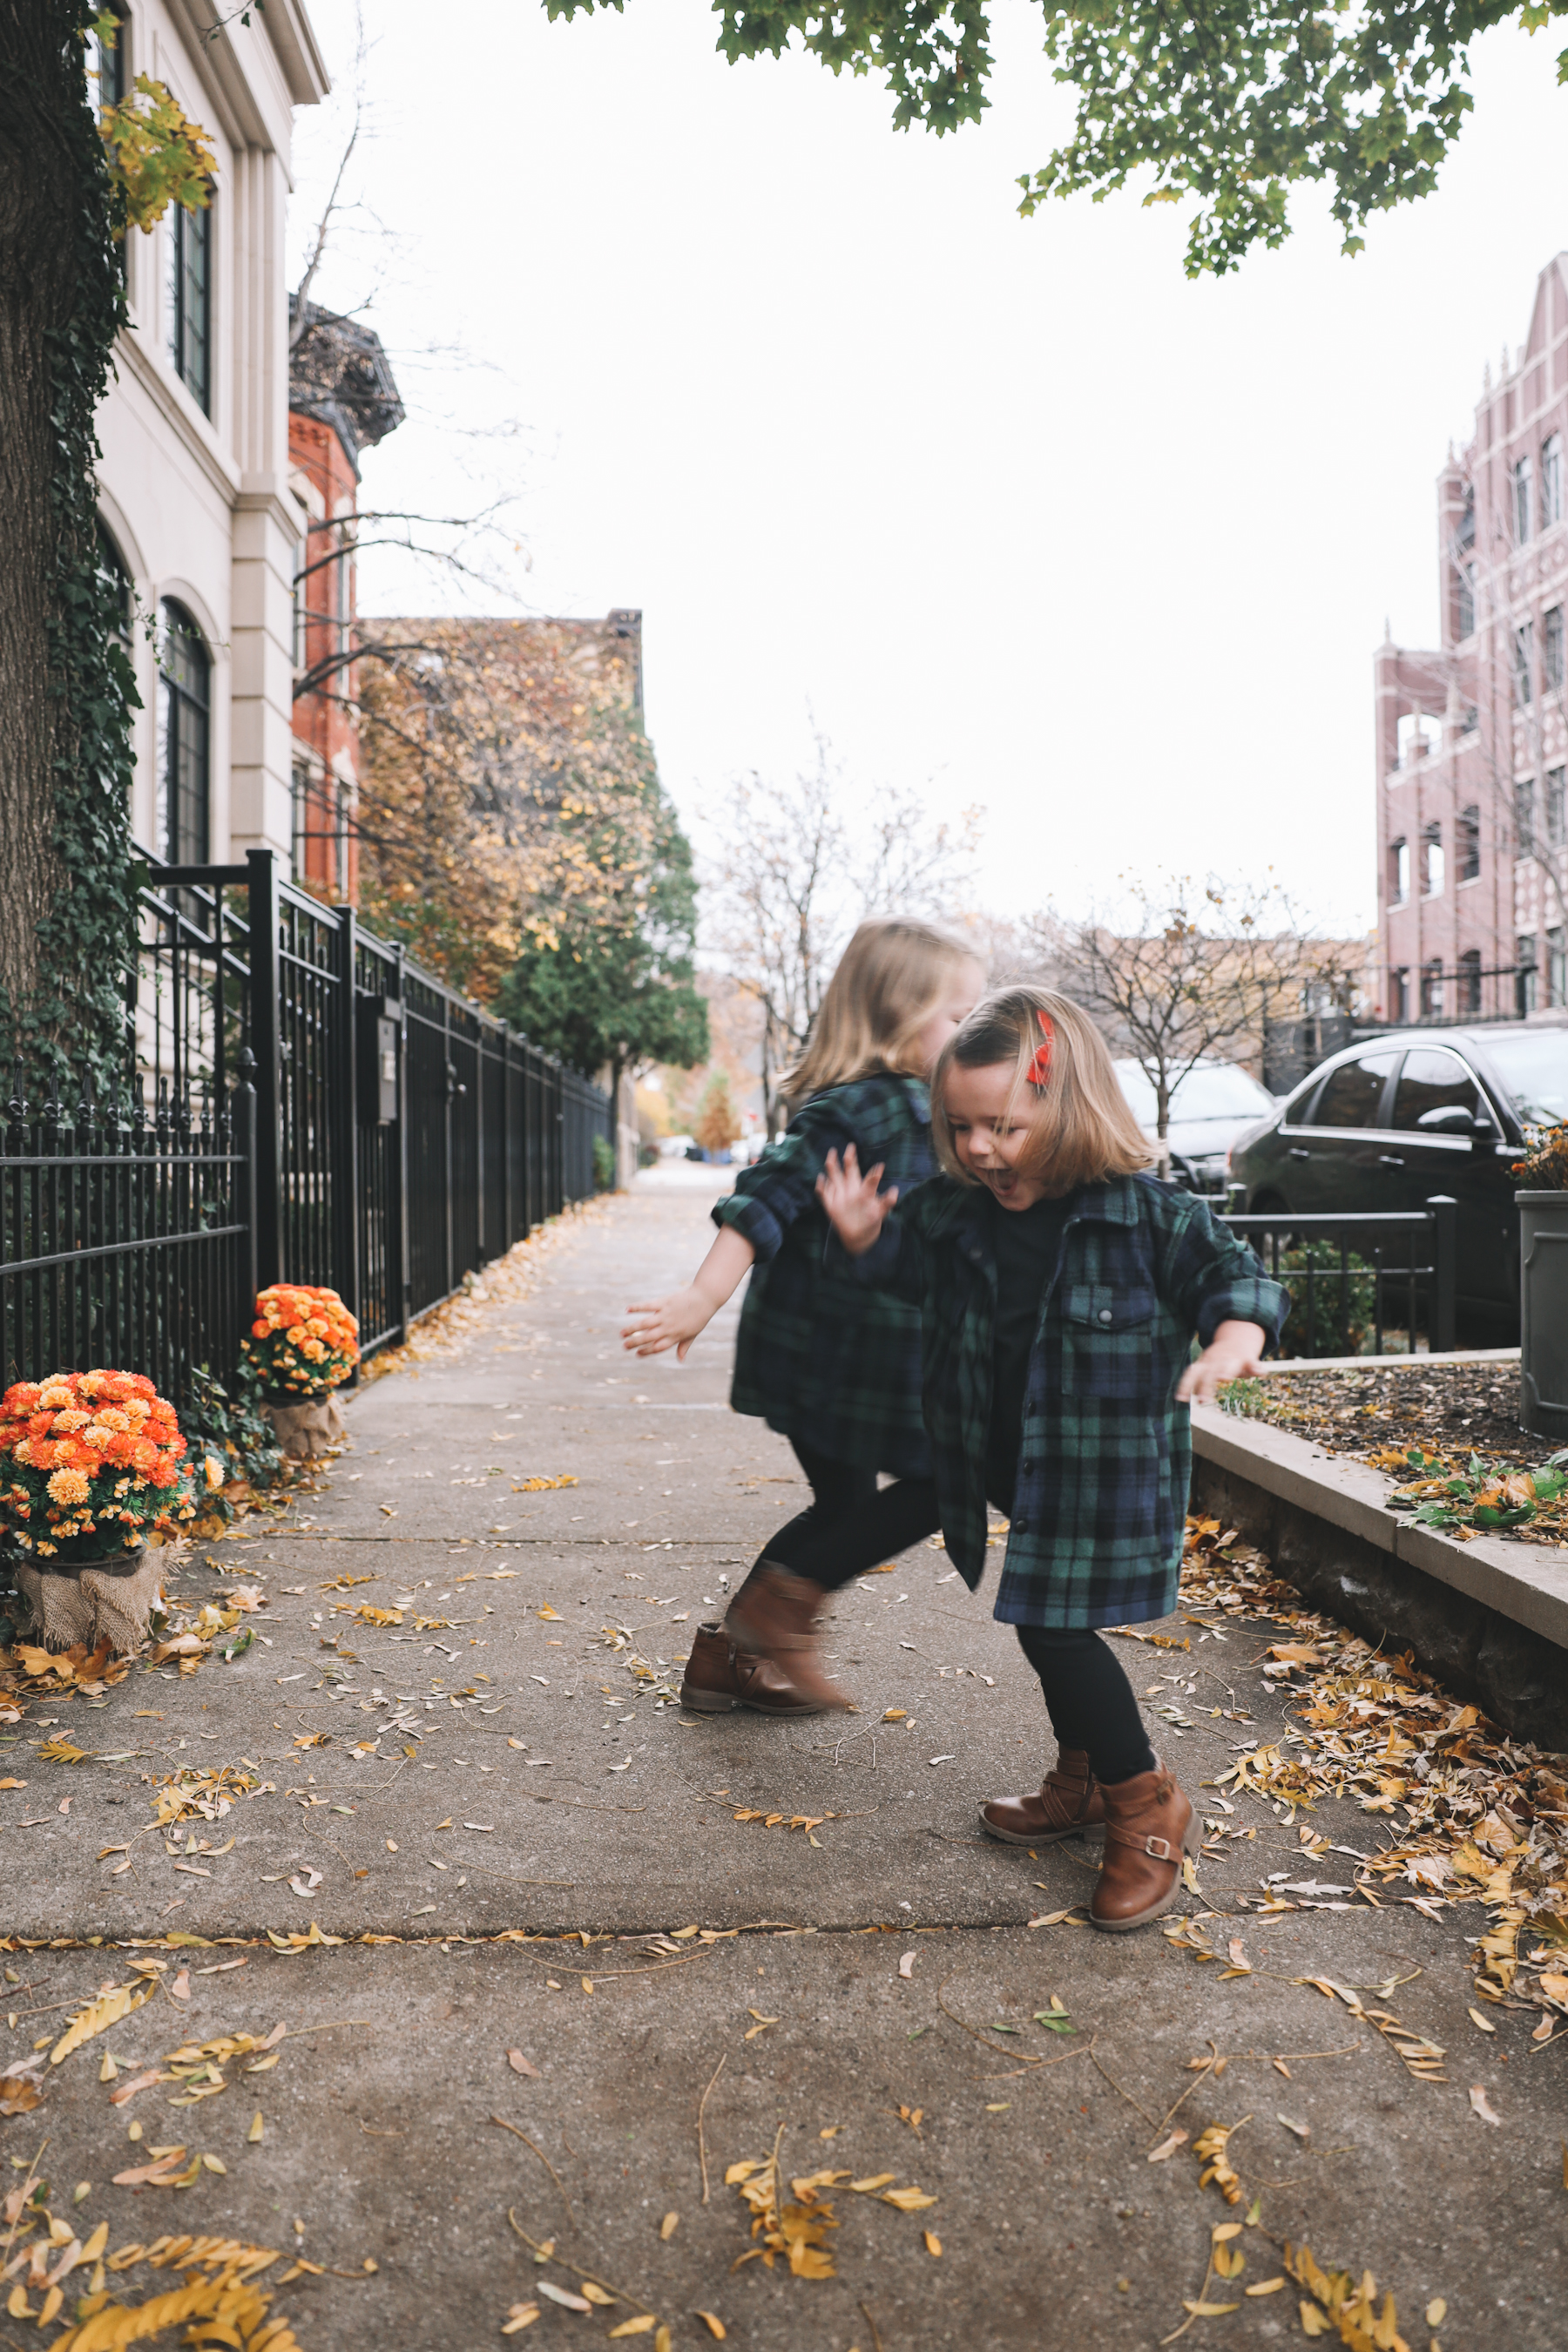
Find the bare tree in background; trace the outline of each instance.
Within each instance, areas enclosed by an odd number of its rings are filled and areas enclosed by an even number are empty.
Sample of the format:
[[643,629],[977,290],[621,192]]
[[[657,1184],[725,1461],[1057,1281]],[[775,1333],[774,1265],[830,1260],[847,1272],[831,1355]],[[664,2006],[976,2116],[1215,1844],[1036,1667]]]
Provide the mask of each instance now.
[[955,824],[930,819],[919,796],[906,790],[879,793],[863,821],[848,813],[870,797],[847,787],[825,738],[817,737],[816,770],[778,786],[754,776],[731,790],[706,882],[706,944],[763,1011],[762,1087],[767,1132],[778,1126],[777,1076],[801,1053],[834,970],[855,924],[872,913],[919,915],[959,923],[974,880],[980,811],[965,811]]
[[1254,1056],[1260,1048],[1265,1019],[1286,1005],[1301,1012],[1348,1003],[1358,976],[1344,946],[1314,934],[1279,887],[1162,875],[1152,878],[1122,877],[1122,903],[1074,919],[1047,909],[1025,929],[1050,982],[1096,1016],[1114,1048],[1136,1061],[1156,1095],[1159,1172],[1168,1175],[1170,1105],[1180,1082],[1203,1059]]

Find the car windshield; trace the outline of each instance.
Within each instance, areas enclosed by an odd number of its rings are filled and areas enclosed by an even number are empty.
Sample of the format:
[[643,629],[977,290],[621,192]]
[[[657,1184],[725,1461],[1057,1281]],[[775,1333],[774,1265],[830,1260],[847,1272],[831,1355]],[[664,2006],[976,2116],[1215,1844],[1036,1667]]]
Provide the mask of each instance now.
[[[1172,1120],[1238,1119],[1260,1118],[1273,1111],[1275,1099],[1240,1066],[1215,1062],[1196,1065],[1178,1082],[1172,1097],[1170,1114]],[[1122,1091],[1141,1127],[1152,1129],[1157,1125],[1157,1097],[1153,1087],[1136,1060],[1121,1059],[1115,1065]]]
[[1509,1091],[1521,1120],[1525,1125],[1552,1125],[1568,1118],[1568,1027],[1488,1034],[1484,1048]]

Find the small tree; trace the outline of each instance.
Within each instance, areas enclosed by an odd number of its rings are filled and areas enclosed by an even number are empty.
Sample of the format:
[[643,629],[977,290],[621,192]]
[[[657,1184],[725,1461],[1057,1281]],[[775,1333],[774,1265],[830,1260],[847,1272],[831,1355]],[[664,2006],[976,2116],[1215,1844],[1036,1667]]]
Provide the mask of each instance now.
[[622,877],[630,887],[610,898],[568,903],[552,924],[536,913],[525,947],[500,988],[499,1006],[532,1041],[574,1067],[590,1073],[608,1064],[616,1100],[622,1074],[662,1064],[688,1069],[704,1061],[709,1050],[708,1011],[694,981],[695,885],[689,846],[657,780],[650,777],[637,815],[653,814],[650,835],[627,842],[613,822],[599,824],[596,854],[600,872],[612,878],[629,850],[637,861]]
[[716,958],[760,1006],[763,1014],[761,1078],[767,1129],[777,1123],[777,1076],[803,1049],[833,971],[856,923],[873,912],[962,919],[962,901],[973,882],[980,811],[966,810],[955,824],[931,822],[917,794],[899,790],[878,797],[869,821],[857,827],[843,814],[868,798],[849,789],[825,739],[818,737],[816,770],[779,786],[752,776],[728,795],[710,883],[708,930]]
[[1034,944],[1054,983],[1099,1018],[1114,1047],[1136,1060],[1156,1095],[1159,1171],[1169,1173],[1171,1101],[1183,1078],[1205,1058],[1233,1058],[1259,1049],[1266,1015],[1281,999],[1348,1001],[1354,980],[1342,949],[1309,932],[1286,894],[1272,883],[1259,886],[1166,876],[1146,880],[1124,878],[1125,900],[1112,916],[1100,909],[1075,920],[1050,910],[1029,925]]
[[703,1092],[695,1129],[696,1141],[706,1150],[716,1152],[728,1149],[738,1134],[741,1123],[731,1094],[728,1077],[722,1071],[714,1071]]

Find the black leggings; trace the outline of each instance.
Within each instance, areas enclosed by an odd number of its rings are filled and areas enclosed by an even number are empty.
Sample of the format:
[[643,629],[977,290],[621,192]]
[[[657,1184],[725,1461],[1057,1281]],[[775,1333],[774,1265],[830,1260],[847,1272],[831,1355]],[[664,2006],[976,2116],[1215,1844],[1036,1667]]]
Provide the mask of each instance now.
[[1038,1675],[1058,1748],[1087,1750],[1095,1777],[1104,1782],[1116,1782],[1153,1769],[1155,1761],[1136,1698],[1121,1663],[1094,1630],[1063,1631],[1019,1624],[1016,1629],[1025,1654]]
[[[835,1592],[857,1576],[894,1558],[940,1528],[935,1481],[906,1478],[879,1489],[876,1472],[836,1460],[795,1441],[795,1450],[812,1487],[813,1502],[772,1537],[762,1556]],[[1094,1631],[1062,1631],[1021,1625],[1016,1629],[1025,1654],[1038,1676],[1058,1748],[1087,1750],[1097,1779],[1113,1783],[1153,1768],[1154,1760],[1136,1698],[1119,1660]],[[999,1508],[1010,1509],[1012,1482],[998,1466],[986,1480]]]
[[775,1532],[761,1555],[835,1592],[856,1576],[891,1559],[940,1528],[936,1485],[933,1480],[905,1478],[879,1489],[877,1471],[833,1459],[799,1442],[791,1441],[814,1493],[812,1504]]

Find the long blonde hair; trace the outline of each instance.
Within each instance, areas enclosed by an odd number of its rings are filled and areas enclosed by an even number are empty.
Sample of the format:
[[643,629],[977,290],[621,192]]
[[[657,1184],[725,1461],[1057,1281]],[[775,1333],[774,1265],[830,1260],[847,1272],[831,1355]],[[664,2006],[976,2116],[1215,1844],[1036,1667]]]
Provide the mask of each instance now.
[[[942,1094],[944,1076],[954,1066],[969,1068],[1012,1064],[1016,1073],[1007,1109],[1026,1098],[1033,1131],[1018,1166],[1023,1173],[1044,1183],[1047,1197],[1060,1197],[1079,1186],[1148,1168],[1153,1157],[1122,1092],[1108,1048],[1092,1022],[1076,1003],[1054,992],[1023,983],[984,998],[945,1044],[931,1077],[931,1125],[938,1157],[945,1171],[967,1185],[978,1181],[958,1160]],[[1042,1086],[1031,1076],[1048,1037],[1048,1063]]]
[[805,1047],[795,1065],[780,1078],[778,1092],[792,1106],[823,1090],[880,1070],[926,1077],[915,1042],[961,964],[980,961],[959,937],[925,919],[880,916],[864,920],[856,929],[824,994]]

